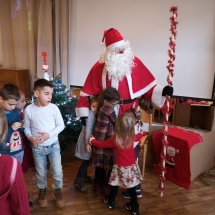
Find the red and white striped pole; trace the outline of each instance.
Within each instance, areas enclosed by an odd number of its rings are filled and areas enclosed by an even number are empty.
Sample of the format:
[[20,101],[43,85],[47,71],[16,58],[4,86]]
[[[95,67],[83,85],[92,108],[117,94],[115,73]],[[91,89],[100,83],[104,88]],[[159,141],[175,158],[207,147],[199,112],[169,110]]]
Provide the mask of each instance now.
[[[166,160],[166,152],[168,144],[168,135],[169,119],[170,111],[169,113],[170,100],[170,96],[166,95],[166,100],[163,113],[165,117],[164,121],[163,134],[164,135],[162,140],[163,146],[163,151],[160,155],[161,159],[160,165],[160,175],[159,173],[160,178],[160,182],[158,188],[159,192],[161,193],[161,197],[163,197],[164,190],[165,174],[166,170],[165,166]],[[174,74],[174,66],[173,62],[175,59],[175,51],[176,43],[175,45],[176,33],[177,33],[176,28],[178,23],[177,20],[178,13],[177,12],[177,7],[174,6],[170,8],[170,12],[172,12],[172,16],[170,17],[171,25],[170,32],[171,30],[171,35],[169,45],[168,54],[169,58],[167,68],[169,73],[167,77],[167,81],[169,86],[173,85],[171,80]]]

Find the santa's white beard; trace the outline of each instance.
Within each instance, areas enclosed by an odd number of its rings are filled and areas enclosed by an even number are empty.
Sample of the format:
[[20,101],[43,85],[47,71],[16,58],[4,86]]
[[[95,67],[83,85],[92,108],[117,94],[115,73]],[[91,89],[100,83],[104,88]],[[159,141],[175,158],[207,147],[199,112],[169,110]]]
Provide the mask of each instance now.
[[131,74],[132,67],[134,66],[133,60],[134,58],[134,56],[131,50],[131,48],[126,48],[123,54],[118,54],[113,50],[105,50],[100,59],[100,63],[105,63],[106,70],[108,71],[108,75],[110,80],[113,77],[117,78],[118,80],[122,80],[125,75]]

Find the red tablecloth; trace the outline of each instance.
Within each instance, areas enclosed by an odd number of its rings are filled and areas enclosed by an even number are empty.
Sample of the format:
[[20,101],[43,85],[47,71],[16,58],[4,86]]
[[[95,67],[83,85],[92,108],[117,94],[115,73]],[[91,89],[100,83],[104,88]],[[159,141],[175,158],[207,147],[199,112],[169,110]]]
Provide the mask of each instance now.
[[[193,146],[203,141],[201,135],[192,131],[185,130],[175,126],[170,128],[169,129],[169,133],[168,140],[169,144],[167,148],[166,163],[166,175],[165,175],[167,179],[183,187],[189,189],[190,187],[191,180],[190,163],[190,151]],[[157,164],[157,172],[160,173],[159,162],[160,164],[160,154],[163,150],[162,139],[163,139],[163,135],[162,131],[153,134],[153,142],[156,156]]]

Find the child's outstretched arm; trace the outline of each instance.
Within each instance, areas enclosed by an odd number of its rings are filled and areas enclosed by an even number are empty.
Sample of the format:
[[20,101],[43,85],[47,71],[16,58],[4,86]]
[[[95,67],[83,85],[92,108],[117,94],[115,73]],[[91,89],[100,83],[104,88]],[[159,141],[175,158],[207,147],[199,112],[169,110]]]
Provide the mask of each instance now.
[[98,141],[92,136],[90,136],[89,140],[90,144],[95,146],[99,148],[114,148],[115,145],[114,141],[113,136],[104,141]]

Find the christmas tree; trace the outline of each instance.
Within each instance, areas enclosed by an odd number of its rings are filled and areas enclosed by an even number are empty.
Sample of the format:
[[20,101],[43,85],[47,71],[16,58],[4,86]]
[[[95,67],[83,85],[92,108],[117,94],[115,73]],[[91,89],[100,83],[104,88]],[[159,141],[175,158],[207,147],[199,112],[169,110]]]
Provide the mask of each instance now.
[[75,107],[78,100],[77,98],[72,96],[67,88],[63,83],[62,85],[61,77],[60,73],[58,76],[49,80],[54,86],[53,96],[52,97],[52,101],[50,101],[58,106],[63,118],[65,124],[65,128],[59,135],[59,140],[61,148],[64,152],[68,146],[72,146],[76,144],[79,134],[82,128],[82,125],[80,119],[76,119]]

